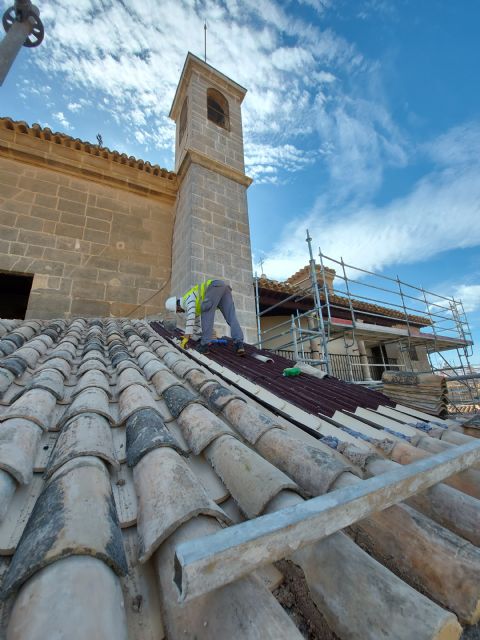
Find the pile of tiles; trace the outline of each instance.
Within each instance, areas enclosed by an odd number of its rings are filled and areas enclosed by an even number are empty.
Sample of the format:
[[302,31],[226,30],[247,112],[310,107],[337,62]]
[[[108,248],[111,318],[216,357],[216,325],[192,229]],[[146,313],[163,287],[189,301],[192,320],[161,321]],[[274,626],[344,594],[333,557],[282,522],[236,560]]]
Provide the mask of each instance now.
[[[145,322],[115,319],[78,319],[0,324],[0,466],[0,570],[2,603],[0,636],[12,640],[49,638],[139,640],[231,638],[300,639],[303,635],[270,591],[283,577],[272,567],[265,573],[248,576],[193,601],[181,604],[174,580],[174,554],[177,543],[211,534],[227,526],[332,489],[340,476],[352,475],[349,461],[319,449],[311,436],[296,437],[298,429],[262,412],[244,397],[220,384],[217,377],[159,337]],[[303,569],[343,558],[343,588],[333,582],[340,574],[332,570],[328,577],[307,576],[311,596],[336,633],[344,638],[375,638],[373,620],[384,625],[395,616],[381,604],[369,613],[364,590],[348,580],[355,568],[350,559],[359,557],[368,569],[369,585],[385,602],[393,596],[382,585],[394,586],[403,598],[398,609],[401,618],[414,601],[426,618],[442,622],[442,638],[459,639],[460,628],[456,616],[414,590],[371,558],[342,532],[316,546],[313,564],[310,555],[296,559]],[[308,470],[321,463],[325,471],[321,487]],[[418,640],[440,638],[431,631],[417,633]],[[400,640],[386,629],[384,638]],[[260,443],[272,443],[260,454]],[[412,637],[410,626],[401,638]],[[468,622],[470,614],[456,614]]]
[[410,372],[396,372],[384,372],[382,378],[383,386],[382,390],[385,395],[395,402],[401,404],[412,407],[433,415],[441,417],[447,415],[448,394],[446,380],[444,377],[433,374],[418,374]]

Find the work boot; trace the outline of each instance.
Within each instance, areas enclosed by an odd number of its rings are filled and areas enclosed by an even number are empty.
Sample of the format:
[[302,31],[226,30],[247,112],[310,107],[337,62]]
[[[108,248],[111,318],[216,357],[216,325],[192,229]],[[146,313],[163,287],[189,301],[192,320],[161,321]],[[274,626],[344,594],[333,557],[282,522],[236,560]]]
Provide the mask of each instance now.
[[197,346],[197,351],[202,354],[205,355],[209,354],[210,352],[210,345],[208,344],[199,344],[198,348]]
[[245,349],[242,341],[235,341],[234,344],[234,350],[236,355],[240,356],[244,356],[245,354]]

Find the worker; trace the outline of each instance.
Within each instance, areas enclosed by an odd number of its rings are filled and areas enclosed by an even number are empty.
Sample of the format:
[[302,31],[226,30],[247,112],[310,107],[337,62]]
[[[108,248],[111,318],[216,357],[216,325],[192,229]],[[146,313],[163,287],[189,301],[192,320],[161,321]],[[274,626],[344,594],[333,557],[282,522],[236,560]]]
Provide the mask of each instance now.
[[243,340],[243,333],[238,321],[233,300],[231,287],[222,280],[211,279],[199,284],[195,285],[180,298],[174,296],[167,299],[165,305],[168,311],[179,313],[186,313],[186,325],[181,345],[185,349],[190,339],[196,340],[200,339],[199,352],[204,354],[209,353],[209,346],[212,341],[215,312],[218,307],[230,327],[235,353],[240,356],[245,355]]

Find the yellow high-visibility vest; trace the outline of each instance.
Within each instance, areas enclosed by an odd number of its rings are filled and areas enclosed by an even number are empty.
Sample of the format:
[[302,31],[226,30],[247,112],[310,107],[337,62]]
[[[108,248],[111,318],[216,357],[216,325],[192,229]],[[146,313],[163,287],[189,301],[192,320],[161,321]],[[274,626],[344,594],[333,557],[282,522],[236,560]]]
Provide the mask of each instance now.
[[194,285],[191,289],[186,292],[182,298],[182,303],[185,305],[186,298],[193,293],[196,293],[196,300],[195,311],[197,316],[201,315],[201,305],[205,298],[206,291],[208,287],[211,283],[213,279],[210,279],[200,284]]

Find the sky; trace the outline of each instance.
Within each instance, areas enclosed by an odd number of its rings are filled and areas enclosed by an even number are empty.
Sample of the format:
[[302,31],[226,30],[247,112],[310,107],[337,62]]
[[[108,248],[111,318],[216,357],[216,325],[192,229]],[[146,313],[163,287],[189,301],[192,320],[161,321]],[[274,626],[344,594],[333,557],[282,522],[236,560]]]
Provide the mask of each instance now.
[[[311,232],[315,254],[319,247],[329,256],[463,300],[475,341],[480,344],[480,85],[478,81],[480,3],[476,0],[282,0],[54,0],[37,0],[47,35],[38,49],[23,49],[0,93],[0,115],[39,124],[94,143],[99,132],[105,146],[174,169],[174,126],[168,114],[187,51],[203,57],[205,19],[207,23],[207,61],[248,89],[243,108],[246,173],[255,179],[248,193],[254,269],[274,279],[284,279],[308,262],[305,229]],[[478,345],[473,360],[480,365]]]

